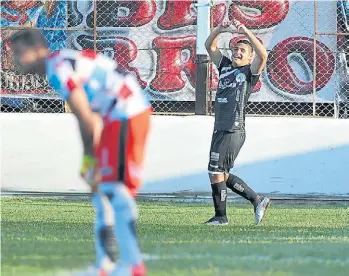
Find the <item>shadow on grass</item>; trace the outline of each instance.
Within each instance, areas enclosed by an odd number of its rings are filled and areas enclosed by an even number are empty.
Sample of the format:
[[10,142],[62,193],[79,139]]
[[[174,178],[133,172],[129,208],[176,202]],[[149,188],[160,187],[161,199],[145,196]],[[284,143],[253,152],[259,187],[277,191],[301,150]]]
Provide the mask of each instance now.
[[[309,149],[309,152],[277,157],[249,163],[241,165],[237,163],[233,172],[239,176],[252,186],[257,192],[277,195],[280,194],[314,195],[319,194],[349,196],[349,175],[347,171],[347,164],[349,164],[349,144],[334,147],[316,150]],[[211,192],[206,168],[202,168],[204,170],[182,175],[178,171],[178,176],[156,181],[148,181],[140,191],[145,194],[152,193],[168,193],[172,194],[189,192],[198,194]]]

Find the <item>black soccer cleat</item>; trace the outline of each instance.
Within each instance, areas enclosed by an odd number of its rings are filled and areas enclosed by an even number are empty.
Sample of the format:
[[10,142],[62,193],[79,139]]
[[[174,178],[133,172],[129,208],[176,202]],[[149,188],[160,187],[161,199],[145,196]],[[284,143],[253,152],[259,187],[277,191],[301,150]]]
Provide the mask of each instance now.
[[204,223],[204,224],[209,225],[228,225],[228,220],[226,216],[220,217],[215,216],[213,217]]

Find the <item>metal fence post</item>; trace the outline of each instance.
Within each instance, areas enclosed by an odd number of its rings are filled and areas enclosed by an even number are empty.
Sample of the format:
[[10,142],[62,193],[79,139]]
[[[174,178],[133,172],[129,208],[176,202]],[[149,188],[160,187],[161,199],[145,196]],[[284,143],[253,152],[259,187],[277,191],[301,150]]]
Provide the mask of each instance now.
[[207,106],[208,99],[207,94],[208,70],[208,60],[209,62],[208,54],[205,48],[205,42],[210,33],[210,0],[204,0],[198,2],[197,7],[197,27],[196,50],[196,63],[197,73],[196,77],[195,100],[195,115],[205,115],[208,113]]
[[317,0],[314,0],[314,29],[313,44],[314,49],[313,58],[313,117],[317,116],[316,115],[316,80],[317,76],[316,72],[317,68],[317,52],[316,54],[317,46],[316,48],[317,44]]
[[93,28],[94,44],[94,51],[96,54],[97,50],[97,0],[94,0],[94,13],[93,17],[94,21]]

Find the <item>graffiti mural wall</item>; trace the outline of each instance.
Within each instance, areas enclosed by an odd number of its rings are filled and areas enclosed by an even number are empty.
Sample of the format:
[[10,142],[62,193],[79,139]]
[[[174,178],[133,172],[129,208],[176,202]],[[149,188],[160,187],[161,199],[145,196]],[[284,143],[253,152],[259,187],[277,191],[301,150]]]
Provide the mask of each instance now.
[[[133,1],[97,1],[96,17],[97,31],[95,36],[94,29],[94,1],[85,0],[59,1],[47,0],[43,1],[1,1],[1,27],[28,25],[60,29],[43,31],[53,51],[67,47],[74,49],[92,49],[96,46],[97,50],[115,59],[121,67],[136,75],[143,88],[148,92],[152,100],[195,101],[196,68],[195,59],[197,10],[194,1],[157,1],[153,0]],[[269,51],[269,59],[263,75],[252,96],[251,101],[268,101],[275,102],[290,101],[309,102],[313,101],[313,82],[314,48],[313,44],[314,26],[314,3],[310,1],[278,0],[270,1],[240,1],[218,1],[212,9],[213,22],[215,26],[225,20],[236,18],[254,31]],[[6,28],[1,31],[2,37],[1,46],[2,66],[1,89],[5,95],[30,95],[51,96],[56,94],[47,86],[47,81],[34,76],[19,76],[11,65],[11,56],[6,39],[12,31]],[[337,46],[337,36],[331,36],[319,36],[316,51],[316,101],[321,102],[333,101],[338,87],[335,74]],[[322,32],[337,33],[337,6],[348,1],[320,1],[317,26]],[[235,41],[236,37],[225,34],[220,37],[219,45],[228,56],[230,51],[224,51]],[[211,90],[217,88],[217,77],[216,70],[212,68]]]
[[66,46],[67,32],[63,29],[66,28],[67,6],[66,1],[1,1],[1,17],[0,21],[1,25],[1,89],[3,95],[21,95],[25,96],[40,95],[45,97],[57,95],[50,88],[46,80],[32,75],[18,75],[15,71],[12,62],[12,57],[7,38],[14,32],[10,27],[24,26],[25,27],[34,26],[40,28],[46,27],[60,29],[53,31],[43,31],[51,49],[56,50],[62,49]]
[[[259,84],[249,100],[258,102],[267,101],[281,102],[285,101],[304,102],[328,102],[333,101],[336,88],[335,68],[336,46],[336,36],[317,36],[316,51],[316,63],[314,59],[314,18],[317,17],[317,31],[336,34],[337,29],[336,24],[337,20],[336,1],[318,1],[317,16],[315,16],[314,1],[251,1],[243,0],[232,2],[227,11],[227,19],[236,18],[252,30],[268,49],[269,54],[267,64]],[[228,48],[235,39],[232,35],[224,35],[220,42],[221,48]],[[314,63],[316,76],[316,94],[313,98],[313,85]]]

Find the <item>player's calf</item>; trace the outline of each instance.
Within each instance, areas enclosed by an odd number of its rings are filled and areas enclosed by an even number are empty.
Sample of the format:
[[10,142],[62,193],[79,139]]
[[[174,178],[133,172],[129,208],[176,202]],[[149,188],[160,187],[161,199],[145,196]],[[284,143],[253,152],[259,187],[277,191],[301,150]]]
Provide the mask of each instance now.
[[258,194],[240,178],[235,175],[231,174],[229,174],[226,180],[226,184],[228,188],[232,190],[235,193],[241,196],[252,203],[255,207],[258,203]]
[[230,173],[227,177],[226,184],[228,188],[229,188],[235,193],[241,196],[246,199],[252,203],[254,207],[255,219],[255,224],[257,225],[261,222],[270,203],[271,202],[269,198],[260,196],[249,186],[240,178],[235,175],[231,174]]
[[102,183],[100,186],[100,191],[109,196],[114,212],[115,225],[114,230],[119,249],[120,257],[119,262],[130,267],[137,267],[143,264],[142,258],[135,227],[135,223],[137,216],[137,212],[135,200],[133,198],[125,185],[121,183],[110,184]]
[[114,215],[113,210],[108,198],[104,195],[94,193],[92,197],[92,202],[94,206],[95,210],[95,219],[94,232],[95,238],[96,266],[97,269],[102,269],[107,271],[111,271],[115,267],[116,259],[116,243],[114,231]]

